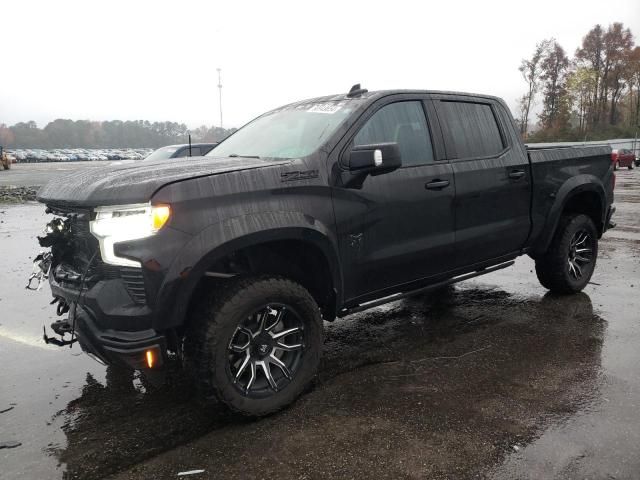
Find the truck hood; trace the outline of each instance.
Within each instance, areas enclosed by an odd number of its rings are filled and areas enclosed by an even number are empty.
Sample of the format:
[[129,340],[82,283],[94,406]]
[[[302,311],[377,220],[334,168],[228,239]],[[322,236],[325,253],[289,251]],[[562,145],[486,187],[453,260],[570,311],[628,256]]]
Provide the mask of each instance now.
[[90,207],[126,204],[146,203],[159,188],[168,184],[193,178],[289,163],[290,160],[273,160],[236,157],[232,158],[212,157],[189,157],[151,161],[135,161],[105,162],[104,168],[99,167],[81,170],[50,181],[38,191],[37,200],[43,203],[64,206]]

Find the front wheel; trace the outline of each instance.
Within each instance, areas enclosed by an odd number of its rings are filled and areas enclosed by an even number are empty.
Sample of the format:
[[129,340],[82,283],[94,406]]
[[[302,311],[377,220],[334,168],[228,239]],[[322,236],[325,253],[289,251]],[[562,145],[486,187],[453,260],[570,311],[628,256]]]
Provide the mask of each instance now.
[[293,281],[281,277],[260,276],[231,281],[221,292],[214,292],[199,305],[192,320],[197,324],[185,340],[193,345],[188,350],[194,353],[195,384],[206,397],[214,396],[233,410],[246,415],[261,416],[277,411],[295,400],[310,382],[317,372],[323,343],[323,328],[319,307],[306,289]]
[[536,273],[541,284],[546,288],[555,293],[567,294],[581,291],[588,283],[595,268],[598,250],[597,230],[591,218],[583,214],[562,216],[548,250],[544,255],[536,260]]
[[635,162],[631,162],[628,167],[629,170],[633,170],[635,166],[634,163]]

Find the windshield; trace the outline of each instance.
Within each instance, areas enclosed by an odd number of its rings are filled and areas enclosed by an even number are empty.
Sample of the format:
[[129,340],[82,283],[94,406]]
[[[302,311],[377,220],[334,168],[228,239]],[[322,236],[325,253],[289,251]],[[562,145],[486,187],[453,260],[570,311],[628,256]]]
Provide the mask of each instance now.
[[207,156],[227,157],[234,156],[280,158],[296,158],[309,155],[321,146],[349,114],[352,110],[346,101],[329,101],[321,103],[298,104],[267,113],[246,125],[207,154]]
[[151,160],[149,161],[168,159],[178,150],[179,146],[166,146],[168,147],[163,147],[156,150],[143,160]]

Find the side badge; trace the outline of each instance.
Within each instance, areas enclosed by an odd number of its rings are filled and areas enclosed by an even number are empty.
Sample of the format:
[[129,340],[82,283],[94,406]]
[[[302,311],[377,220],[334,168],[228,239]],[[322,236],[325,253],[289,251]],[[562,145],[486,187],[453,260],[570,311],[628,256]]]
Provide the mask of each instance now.
[[310,179],[318,177],[318,170],[310,170],[306,171],[293,171],[285,172],[281,174],[281,181],[284,182],[304,180]]

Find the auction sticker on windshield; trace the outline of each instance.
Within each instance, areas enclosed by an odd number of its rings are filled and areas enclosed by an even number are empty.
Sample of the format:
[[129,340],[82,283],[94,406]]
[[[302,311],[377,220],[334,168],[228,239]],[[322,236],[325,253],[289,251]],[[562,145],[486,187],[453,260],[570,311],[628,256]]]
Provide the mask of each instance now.
[[331,103],[322,103],[314,104],[311,108],[307,109],[307,112],[332,114],[337,112],[343,107],[343,103],[329,102]]

